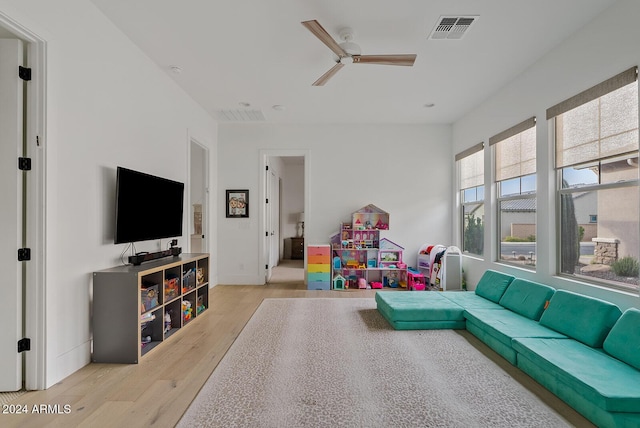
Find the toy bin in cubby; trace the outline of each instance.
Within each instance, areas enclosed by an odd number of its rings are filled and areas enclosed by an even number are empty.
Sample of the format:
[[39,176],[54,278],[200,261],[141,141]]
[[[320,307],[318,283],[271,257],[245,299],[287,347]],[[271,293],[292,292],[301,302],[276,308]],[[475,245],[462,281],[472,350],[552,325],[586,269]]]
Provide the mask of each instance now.
[[181,309],[183,325],[187,324],[189,322],[194,319],[196,312],[196,306],[197,300],[195,291],[186,295],[182,297]]
[[195,289],[196,285],[196,265],[195,260],[194,262],[183,265],[182,280],[182,292],[183,294]]
[[209,282],[208,275],[208,258],[197,261],[196,270],[196,284],[199,286],[205,284]]
[[181,299],[177,299],[164,306],[164,315],[163,322],[165,339],[170,336],[181,328],[182,324],[182,319],[181,312],[182,314],[181,303],[182,303]]
[[164,282],[164,299],[166,303],[176,298],[180,295],[180,280],[179,276],[175,275],[166,275]]

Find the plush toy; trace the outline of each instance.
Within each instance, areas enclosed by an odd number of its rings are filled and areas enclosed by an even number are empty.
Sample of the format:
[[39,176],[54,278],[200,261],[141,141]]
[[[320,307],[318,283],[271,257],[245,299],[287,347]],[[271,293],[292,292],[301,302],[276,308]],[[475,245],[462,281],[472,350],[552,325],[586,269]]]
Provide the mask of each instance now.
[[171,328],[171,317],[168,311],[165,315],[164,324],[164,332],[167,333]]

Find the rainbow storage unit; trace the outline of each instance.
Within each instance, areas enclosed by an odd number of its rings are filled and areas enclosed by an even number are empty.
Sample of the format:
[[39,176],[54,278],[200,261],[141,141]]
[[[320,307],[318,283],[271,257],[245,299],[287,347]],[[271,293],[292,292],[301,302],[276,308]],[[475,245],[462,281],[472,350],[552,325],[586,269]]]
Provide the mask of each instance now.
[[307,250],[307,288],[310,290],[331,290],[331,273],[330,245],[308,245]]

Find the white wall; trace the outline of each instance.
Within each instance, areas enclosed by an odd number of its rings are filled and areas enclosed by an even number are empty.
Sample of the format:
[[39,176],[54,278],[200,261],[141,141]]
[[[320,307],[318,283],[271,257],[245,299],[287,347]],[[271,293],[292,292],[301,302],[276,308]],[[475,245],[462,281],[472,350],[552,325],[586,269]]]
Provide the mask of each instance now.
[[[46,159],[46,327],[46,387],[58,382],[90,361],[91,337],[90,319],[91,301],[91,272],[120,264],[119,256],[125,246],[113,244],[115,170],[120,165],[187,183],[189,135],[210,147],[211,157],[215,155],[217,126],[210,116],[180,90],[170,78],[144,55],[89,2],[82,0],[30,0],[10,1],[0,0],[0,11],[47,40],[47,120],[45,145]],[[165,249],[167,242],[148,242],[137,246],[137,251]],[[181,245],[187,245],[188,231],[185,215],[184,235],[180,240]],[[217,275],[213,264],[212,279]]]
[[219,124],[219,157],[225,161],[219,163],[219,200],[224,199],[224,188],[248,188],[251,192],[252,215],[249,219],[229,219],[219,216],[219,282],[227,284],[262,284],[260,253],[259,195],[260,191],[260,151],[265,149],[292,150],[308,150],[307,164],[309,181],[306,186],[307,207],[305,211],[305,244],[328,243],[329,236],[338,230],[340,221],[349,221],[352,212],[371,202],[390,213],[390,230],[382,235],[405,247],[409,264],[414,264],[419,247],[425,242],[449,243],[451,239],[452,150],[450,144],[450,127],[442,125],[289,125],[250,124]]
[[[493,205],[487,207],[485,221],[485,240],[484,261],[466,256],[463,261],[469,284],[475,284],[486,268],[499,269],[522,277],[547,283],[555,287],[567,289],[607,299],[624,308],[632,306],[640,307],[640,300],[637,296],[605,289],[555,277],[556,241],[554,200],[555,196],[555,179],[552,161],[552,145],[549,140],[545,109],[635,65],[640,65],[640,50],[637,45],[640,38],[640,28],[636,23],[636,17],[640,15],[640,3],[636,0],[621,0],[540,59],[504,88],[453,125],[453,152],[457,153],[481,141],[488,142],[489,137],[532,116],[537,116],[538,212],[537,241],[538,249],[537,272],[526,271],[492,262],[496,255],[495,209]],[[492,183],[492,162],[490,150],[485,150],[485,183]],[[487,186],[485,201],[489,202],[495,194],[495,186]],[[454,232],[459,241],[457,227]]]

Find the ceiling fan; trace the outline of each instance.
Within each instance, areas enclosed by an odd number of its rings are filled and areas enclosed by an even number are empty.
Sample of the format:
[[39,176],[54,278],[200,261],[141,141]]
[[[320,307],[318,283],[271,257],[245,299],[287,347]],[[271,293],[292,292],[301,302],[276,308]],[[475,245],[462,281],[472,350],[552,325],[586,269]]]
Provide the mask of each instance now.
[[337,55],[336,64],[311,85],[316,86],[322,86],[342,68],[346,64],[354,63],[405,66],[413,66],[417,54],[367,55],[361,55],[359,46],[351,41],[353,38],[353,29],[347,28],[340,31],[340,37],[345,42],[338,44],[321,25],[317,20],[309,20],[301,23]]

